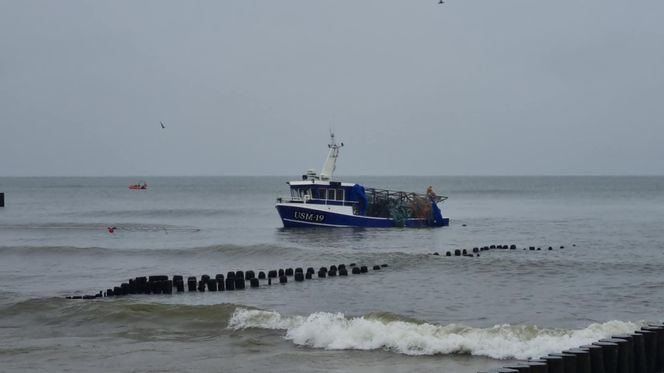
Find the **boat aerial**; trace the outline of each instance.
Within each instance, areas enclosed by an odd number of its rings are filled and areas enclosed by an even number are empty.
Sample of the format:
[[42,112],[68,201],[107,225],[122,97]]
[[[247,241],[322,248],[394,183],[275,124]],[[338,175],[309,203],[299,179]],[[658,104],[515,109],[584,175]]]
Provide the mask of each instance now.
[[444,218],[438,205],[448,198],[436,195],[431,187],[423,194],[372,188],[366,188],[358,184],[331,180],[336,167],[336,161],[343,143],[337,144],[332,132],[328,156],[319,175],[313,170],[306,171],[301,180],[287,182],[292,196],[285,198],[278,198],[275,206],[285,227],[437,227],[449,225],[449,218]]
[[147,188],[147,184],[145,181],[141,181],[140,183],[134,184],[129,185],[128,188],[134,190],[146,190]]

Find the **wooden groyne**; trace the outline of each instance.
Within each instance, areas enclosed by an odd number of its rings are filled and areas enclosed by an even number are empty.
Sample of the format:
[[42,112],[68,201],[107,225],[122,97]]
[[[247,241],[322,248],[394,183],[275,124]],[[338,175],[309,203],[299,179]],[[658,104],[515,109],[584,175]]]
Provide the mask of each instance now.
[[[256,272],[252,270],[242,271],[232,271],[225,274],[217,274],[213,277],[206,274],[199,277],[176,275],[171,276],[165,275],[139,276],[95,294],[67,296],[66,299],[93,299],[107,297],[114,297],[138,294],[168,294],[190,292],[213,292],[243,290],[248,287],[253,289],[274,284],[286,284],[290,281],[299,282],[316,278],[344,277],[350,274],[355,275],[367,274],[370,270],[369,266],[352,263],[347,266],[345,264],[331,265],[327,267],[321,267],[317,270],[313,267],[309,267],[305,270],[301,267]],[[371,270],[378,271],[389,266],[386,264],[371,266]]]
[[630,334],[620,334],[586,345],[541,357],[540,359],[529,360],[478,373],[659,373],[664,372],[664,324],[649,324]]

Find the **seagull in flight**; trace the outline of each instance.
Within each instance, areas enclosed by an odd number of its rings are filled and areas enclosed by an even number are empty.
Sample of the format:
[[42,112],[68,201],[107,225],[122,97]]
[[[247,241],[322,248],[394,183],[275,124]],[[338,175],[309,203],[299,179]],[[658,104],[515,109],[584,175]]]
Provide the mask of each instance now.
[[160,121],[161,127],[163,129],[165,129],[165,125],[164,125],[163,121]]

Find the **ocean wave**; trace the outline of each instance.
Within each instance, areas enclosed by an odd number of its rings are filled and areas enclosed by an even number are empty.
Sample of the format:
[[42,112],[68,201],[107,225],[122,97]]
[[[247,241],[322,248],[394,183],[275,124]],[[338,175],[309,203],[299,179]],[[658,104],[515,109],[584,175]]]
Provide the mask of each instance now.
[[333,350],[366,350],[383,349],[409,355],[466,354],[491,357],[497,359],[522,359],[535,358],[593,342],[613,335],[632,332],[640,327],[641,323],[628,322],[615,320],[602,323],[594,323],[582,329],[573,330],[540,328],[536,326],[502,324],[484,328],[476,328],[458,324],[436,325],[428,323],[398,320],[392,315],[373,314],[365,316],[347,318],[341,313],[318,312],[307,316],[284,316],[276,312],[237,308],[227,324],[230,329],[258,328],[286,330],[285,338],[298,345]]
[[[7,230],[67,230],[86,231],[90,230],[95,231],[106,231],[109,226],[108,224],[90,223],[70,223],[64,222],[62,223],[28,224],[20,224],[0,225],[0,229]],[[147,231],[184,231],[197,232],[201,230],[195,227],[187,226],[161,225],[134,223],[125,223],[123,224],[112,225],[116,231],[130,231],[134,232]]]
[[201,208],[173,208],[171,209],[146,209],[140,210],[136,209],[120,210],[105,210],[80,212],[72,213],[71,215],[86,217],[102,217],[106,218],[110,217],[121,218],[148,217],[170,218],[181,217],[209,217],[226,216],[241,215],[241,210],[223,209]]
[[95,247],[63,246],[0,246],[0,254],[27,255],[41,255],[45,254],[70,255],[115,255],[118,253],[129,255],[151,255],[157,250],[161,256],[168,255],[176,256],[187,255],[200,255],[217,254],[249,256],[254,255],[282,255],[290,251],[302,251],[296,248],[267,244],[248,245],[221,244],[216,245],[176,248],[117,248]]
[[137,302],[131,299],[121,300],[115,299],[111,300],[103,299],[88,301],[69,300],[57,297],[37,298],[23,300],[10,304],[6,304],[0,308],[0,315],[4,318],[19,318],[26,322],[30,322],[36,318],[43,321],[48,320],[49,325],[79,325],[83,323],[108,323],[122,325],[140,325],[153,323],[159,325],[166,323],[173,325],[185,325],[189,327],[206,328],[224,328],[232,315],[237,308],[250,309],[245,305],[238,305],[230,303],[199,305],[161,303],[155,302]]
[[111,249],[99,247],[87,247],[65,246],[0,246],[0,254],[22,255],[26,256],[31,255],[49,255],[53,254],[62,255],[77,255],[81,254],[94,255],[98,255],[106,253],[115,252],[119,251],[121,249]]

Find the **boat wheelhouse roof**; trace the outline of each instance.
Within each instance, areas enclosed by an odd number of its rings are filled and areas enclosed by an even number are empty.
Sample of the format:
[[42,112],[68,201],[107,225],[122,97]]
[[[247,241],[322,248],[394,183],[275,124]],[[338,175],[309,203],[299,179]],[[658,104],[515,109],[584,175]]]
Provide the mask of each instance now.
[[307,179],[309,180],[298,181],[291,181],[286,183],[292,187],[307,186],[313,186],[311,185],[320,186],[346,187],[353,187],[356,183],[349,183],[333,181],[323,181],[315,179]]

